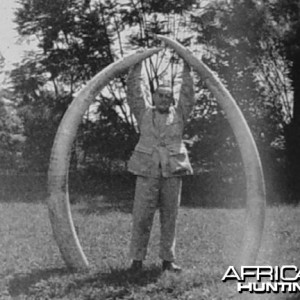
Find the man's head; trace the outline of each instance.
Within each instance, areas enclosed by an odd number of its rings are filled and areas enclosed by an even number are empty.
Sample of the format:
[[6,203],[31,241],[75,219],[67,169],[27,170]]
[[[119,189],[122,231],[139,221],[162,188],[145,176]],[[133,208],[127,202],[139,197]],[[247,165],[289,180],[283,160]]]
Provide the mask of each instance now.
[[174,101],[171,88],[170,88],[166,86],[159,86],[155,92],[153,96],[153,98],[154,104],[158,112],[162,113],[166,113],[169,112],[169,109],[171,105],[172,105]]

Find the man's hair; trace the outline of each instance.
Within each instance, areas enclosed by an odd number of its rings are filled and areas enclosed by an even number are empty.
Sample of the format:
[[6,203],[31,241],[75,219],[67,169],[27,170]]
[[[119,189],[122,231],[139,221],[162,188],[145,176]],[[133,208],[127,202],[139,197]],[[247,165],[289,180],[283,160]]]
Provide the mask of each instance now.
[[172,97],[173,101],[172,101],[171,105],[175,105],[175,101],[174,97],[173,92],[170,86],[162,84],[160,85],[156,88],[156,89],[154,93],[154,95],[158,93],[168,94]]

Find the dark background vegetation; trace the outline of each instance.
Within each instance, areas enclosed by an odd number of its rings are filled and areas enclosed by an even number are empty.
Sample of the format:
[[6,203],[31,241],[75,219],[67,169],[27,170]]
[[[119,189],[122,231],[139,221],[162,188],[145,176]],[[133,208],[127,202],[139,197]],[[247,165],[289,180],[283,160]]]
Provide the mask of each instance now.
[[[97,1],[81,0],[20,0],[15,20],[20,37],[37,41],[37,50],[25,54],[23,59],[5,78],[6,84],[0,87],[0,140],[1,198],[8,201],[44,199],[46,191],[46,175],[53,139],[63,114],[80,88],[97,73],[112,62],[140,48],[156,46],[157,42],[152,39],[152,33],[159,33],[178,40],[198,56],[215,71],[232,94],[243,112],[255,138],[263,163],[269,204],[289,203],[297,204],[300,198],[300,187],[298,180],[300,172],[300,4],[298,0],[283,1],[277,0],[199,1],[113,0]],[[126,104],[126,73],[113,80],[98,96],[90,110],[84,116],[73,147],[70,171],[70,194],[97,194],[121,200],[132,200],[134,188],[134,177],[126,171],[126,163],[138,139],[138,135],[133,118],[128,112]],[[241,206],[245,199],[245,180],[239,151],[234,137],[224,114],[199,77],[195,73],[195,85],[197,102],[186,129],[185,138],[196,175],[184,179],[183,201],[184,205],[223,206]],[[174,52],[167,50],[147,64],[147,79],[152,93],[167,68],[172,86],[176,87],[181,62]],[[2,60],[1,71],[6,61]]]

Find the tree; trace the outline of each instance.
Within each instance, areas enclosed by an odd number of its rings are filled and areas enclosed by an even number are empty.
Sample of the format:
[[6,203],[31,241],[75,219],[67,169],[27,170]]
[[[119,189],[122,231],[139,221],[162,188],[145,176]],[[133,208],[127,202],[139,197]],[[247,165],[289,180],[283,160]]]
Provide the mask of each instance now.
[[289,175],[289,187],[291,194],[291,200],[295,203],[299,203],[300,189],[298,182],[300,171],[300,157],[299,153],[300,141],[300,72],[300,43],[299,39],[300,35],[300,5],[299,1],[294,0],[289,2],[276,1],[269,3],[268,10],[274,24],[276,24],[276,28],[277,46],[287,62],[288,70],[288,76],[290,80],[293,92],[293,111],[290,122],[285,128],[288,164],[287,169]]
[[[21,0],[21,6],[16,15],[16,21],[21,35],[34,35],[38,39],[40,52],[28,57],[14,73],[14,86],[21,100],[20,111],[24,121],[29,154],[40,152],[46,159],[38,164],[46,167],[49,154],[46,150],[51,144],[58,123],[65,110],[80,88],[95,74],[113,61],[138,48],[157,46],[157,42],[153,37],[153,33],[164,34],[178,40],[202,57],[204,61],[216,71],[236,99],[252,129],[261,153],[266,159],[272,156],[271,163],[265,163],[265,168],[270,174],[279,169],[278,158],[282,163],[283,128],[291,117],[290,96],[290,87],[286,75],[288,70],[286,60],[279,48],[278,27],[274,25],[270,8],[272,2],[263,3],[248,0],[203,2],[199,1],[146,1],[138,0],[118,1],[114,0],[100,1],[64,1],[56,0],[46,4],[40,0]],[[138,134],[134,129],[134,118],[129,112],[126,103],[126,73],[114,80],[96,97],[96,101],[85,115],[74,149],[74,159],[79,152],[88,161],[92,161],[101,165],[105,162],[109,163],[115,159],[127,160],[134,146]],[[230,168],[232,173],[240,174],[241,164],[234,139],[223,113],[203,84],[201,78],[195,77],[197,104],[186,131],[186,136],[195,166],[201,172],[203,164],[224,171],[222,179],[233,177],[227,172]],[[166,50],[162,55],[148,61],[145,67],[151,93],[167,73],[169,82],[176,90],[180,68],[180,60],[172,51]],[[39,140],[46,135],[48,142],[47,146],[36,149]],[[121,148],[115,146],[124,142],[128,147],[124,153]],[[109,131],[109,147],[103,147],[103,140],[108,141]],[[232,167],[224,169],[224,165]]]
[[[164,4],[156,1],[128,1],[128,3],[116,1],[64,1],[56,0],[48,3],[38,0],[22,0],[21,5],[16,14],[19,33],[24,36],[35,36],[38,41],[39,53],[29,53],[21,65],[12,74],[15,89],[21,101],[20,110],[24,122],[27,139],[27,152],[41,158],[41,160],[31,159],[44,170],[49,156],[49,149],[58,123],[65,110],[78,90],[94,75],[117,58],[121,57],[136,46],[150,46],[154,45],[153,39],[149,39],[149,32],[160,33],[165,30],[165,21],[160,20],[154,12],[166,14],[171,11],[177,14],[189,6],[192,1],[168,1]],[[96,98],[96,102],[91,109],[94,113],[87,112],[84,118],[79,137],[84,137],[85,146],[81,146],[85,157],[100,157],[94,152],[101,149],[108,159],[124,157],[120,147],[114,147],[115,151],[106,151],[101,143],[101,139],[95,140],[96,132],[103,136],[108,135],[106,131],[123,127],[119,134],[113,134],[110,138],[115,139],[110,146],[126,141],[130,144],[125,154],[127,159],[138,135],[134,130],[134,123],[132,115],[128,114],[128,109],[126,103],[126,92],[125,75],[109,83],[108,88]],[[163,59],[158,59],[155,66],[151,60],[147,68],[147,72],[152,92],[154,88],[153,81],[157,84],[164,70],[158,73],[158,67]],[[124,38],[128,33],[128,27],[138,29],[137,33],[129,33],[129,38]],[[108,113],[111,118],[110,122],[103,122]],[[38,141],[42,138],[46,138],[48,143]],[[78,141],[77,145],[83,145],[83,141]]]
[[27,139],[25,157],[30,161],[30,165],[43,170],[47,168],[49,156],[57,126],[66,109],[72,100],[75,92],[98,71],[112,62],[114,58],[110,48],[109,36],[106,26],[101,19],[98,7],[92,7],[89,1],[53,1],[45,3],[38,1],[21,1],[21,8],[15,13],[20,35],[29,36],[34,35],[38,40],[39,53],[29,53],[18,68],[12,74],[13,84],[16,92],[21,100],[19,111],[24,123]]
[[24,139],[21,122],[17,114],[16,107],[14,104],[14,97],[13,93],[9,90],[6,83],[7,79],[7,75],[4,70],[5,66],[5,61],[4,57],[0,54],[0,73],[1,77],[0,100],[0,154],[1,168],[2,170],[9,169],[14,169],[20,162],[20,154],[22,150],[22,146]]
[[[284,128],[291,117],[290,92],[290,83],[287,78],[288,64],[278,46],[277,30],[267,9],[269,2],[265,3],[254,1],[238,0],[240,1],[218,1],[212,2],[204,9],[197,9],[192,12],[192,28],[197,34],[198,43],[203,43],[203,60],[216,71],[225,83],[241,108],[253,132],[261,154],[267,179],[267,184],[271,200],[275,191],[279,194],[284,180],[283,171],[285,155],[284,148]],[[231,153],[229,157],[224,157],[228,162],[232,161],[233,165],[236,165],[236,151],[226,151],[226,145],[234,145],[235,141],[231,138],[226,126],[221,126],[217,129],[224,132],[223,153]],[[218,155],[217,160],[222,163],[224,159]],[[274,187],[280,187],[277,191]],[[224,140],[231,141],[228,143]]]

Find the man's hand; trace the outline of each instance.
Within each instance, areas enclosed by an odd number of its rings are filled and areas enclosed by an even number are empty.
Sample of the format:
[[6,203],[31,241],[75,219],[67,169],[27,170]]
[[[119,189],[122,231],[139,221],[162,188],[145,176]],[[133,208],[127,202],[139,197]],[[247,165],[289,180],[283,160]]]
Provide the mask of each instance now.
[[144,48],[140,48],[136,51],[137,55],[138,53],[142,53],[146,50]]
[[190,72],[191,70],[191,68],[189,64],[184,60],[183,72]]
[[[129,70],[134,72],[139,70],[139,68],[142,68],[142,61],[134,65],[130,68],[131,69]],[[135,53],[138,54],[142,53],[146,50],[143,48],[138,49]]]

